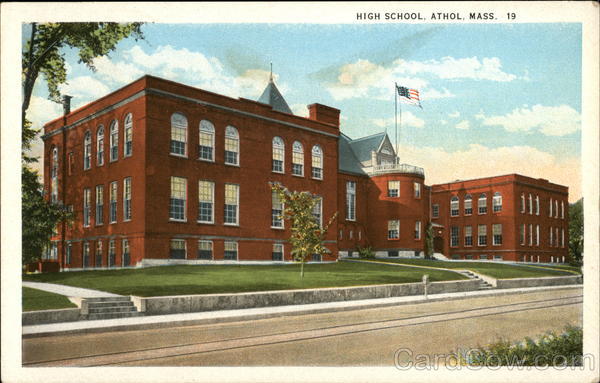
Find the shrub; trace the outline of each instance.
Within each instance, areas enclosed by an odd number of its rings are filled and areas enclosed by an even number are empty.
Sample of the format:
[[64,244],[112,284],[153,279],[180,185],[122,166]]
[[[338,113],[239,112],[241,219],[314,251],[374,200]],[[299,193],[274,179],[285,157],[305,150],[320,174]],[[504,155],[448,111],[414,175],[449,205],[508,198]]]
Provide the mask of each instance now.
[[367,246],[363,248],[359,247],[358,246],[358,251],[360,256],[366,258],[375,258],[375,254],[372,248],[373,247]]

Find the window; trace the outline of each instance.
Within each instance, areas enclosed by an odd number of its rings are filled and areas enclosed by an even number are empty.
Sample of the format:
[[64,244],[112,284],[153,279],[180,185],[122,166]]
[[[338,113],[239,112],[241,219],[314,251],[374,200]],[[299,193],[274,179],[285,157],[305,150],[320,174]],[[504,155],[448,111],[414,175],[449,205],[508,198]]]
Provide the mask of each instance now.
[[54,147],[52,150],[51,169],[51,202],[55,204],[58,200],[58,148]]
[[496,261],[501,261],[503,260],[503,256],[501,255],[494,255],[493,259]]
[[90,249],[88,241],[83,243],[83,249],[82,247],[83,252],[82,256],[83,260],[83,266],[84,268],[88,268],[90,265]]
[[540,245],[540,226],[538,225],[536,225],[536,226],[535,245],[538,246]]
[[198,221],[202,223],[214,223],[214,182],[201,180],[199,182],[199,202]]
[[230,225],[238,225],[239,223],[238,217],[239,203],[239,185],[231,184],[225,184],[225,195],[224,218],[224,223]]
[[349,233],[349,239],[352,240],[353,238],[353,230],[350,230]]
[[73,152],[69,152],[68,155],[68,175],[72,175],[73,174],[73,170],[75,165],[75,161],[74,154]]
[[95,261],[95,266],[97,267],[101,267],[102,265],[102,241],[98,241],[96,242]]
[[84,189],[83,202],[83,226],[85,227],[89,227],[90,225],[90,205],[91,191],[88,187]]
[[96,200],[95,215],[95,224],[98,225],[102,225],[103,223],[103,215],[104,193],[104,186],[102,185],[97,185],[96,188],[96,197],[95,202]]
[[493,198],[493,212],[498,212],[502,211],[502,196],[500,192],[495,192]]
[[559,230],[557,226],[555,229],[555,247],[558,247],[559,245]]
[[414,182],[414,198],[421,198],[421,184],[417,182]]
[[388,197],[399,197],[400,195],[400,181],[388,181]]
[[284,260],[283,251],[284,253],[284,248],[283,244],[281,244],[275,243],[277,244],[273,244],[272,256],[272,260],[275,261],[282,261]]
[[481,193],[478,200],[478,213],[481,214],[486,214],[487,212],[487,197],[485,193]]
[[356,221],[356,182],[352,181],[347,181],[346,184],[346,219],[352,221]]
[[298,176],[303,176],[303,172],[304,156],[303,147],[301,143],[297,141],[294,141],[292,149],[293,149],[292,156],[292,174]]
[[272,139],[272,171],[278,173],[284,173],[284,169],[285,149],[284,140],[277,136]]
[[86,131],[84,138],[84,170],[90,169],[91,165],[91,150],[92,148],[91,135],[90,131]]
[[555,213],[554,217],[557,218],[558,218],[558,200],[555,200],[554,203],[554,213]]
[[564,201],[561,201],[561,219],[564,219],[565,217],[564,213],[565,211],[564,205]]
[[453,196],[451,199],[450,204],[451,216],[458,216],[459,214],[459,199],[457,196]]
[[549,246],[553,246],[554,241],[553,239],[553,235],[554,231],[552,227],[550,227],[549,230]]
[[118,142],[119,130],[118,123],[115,119],[111,122],[110,129],[110,137],[109,141],[110,147],[110,161],[116,161],[118,158]]
[[358,230],[358,237],[359,241],[362,240],[362,231],[360,230]]
[[533,214],[533,201],[532,196],[530,193],[528,196],[528,201],[529,213],[530,215]]
[[115,241],[114,240],[110,240],[109,242],[108,257],[108,266],[110,267],[114,267],[115,265],[116,251]]
[[173,259],[186,259],[186,241],[182,239],[171,239],[170,242],[170,258]]
[[520,200],[521,205],[520,207],[521,213],[525,213],[526,209],[525,196],[523,192],[521,195],[521,200]]
[[481,254],[479,257],[480,260],[487,260],[488,258],[487,254]]
[[171,130],[170,149],[170,153],[176,155],[183,156],[187,156],[187,129],[188,123],[187,119],[183,114],[179,113],[174,113],[171,117]]
[[538,215],[540,214],[540,202],[539,197],[540,196],[536,195],[535,200],[535,214]]
[[432,207],[432,218],[438,218],[439,216],[439,204],[433,204]]
[[125,117],[124,126],[124,157],[127,157],[132,155],[132,141],[133,127],[132,114],[130,113]]
[[225,133],[225,164],[234,165],[239,165],[239,136],[238,132],[236,128],[232,126],[227,126]]
[[122,242],[122,265],[123,267],[130,266],[131,261],[130,256],[130,248],[128,239],[123,239]]
[[313,207],[312,213],[320,227],[322,227],[322,198],[320,197],[315,197],[316,201],[315,205]]
[[283,213],[283,204],[278,193],[272,190],[272,219],[271,228],[284,228]]
[[186,221],[186,211],[187,179],[182,177],[170,177],[170,197],[169,216],[170,220],[181,221]]
[[464,214],[467,215],[471,215],[472,213],[472,198],[471,194],[467,194],[465,197],[464,202]]
[[416,240],[420,240],[421,238],[421,221],[416,221],[415,224],[415,230],[414,237]]
[[464,246],[472,246],[473,244],[472,230],[472,226],[465,226],[464,229]]
[[451,229],[450,246],[453,247],[457,247],[459,244],[459,227],[455,226],[452,226]]
[[487,244],[487,226],[485,225],[478,225],[478,245],[481,246],[486,246]]
[[132,192],[131,177],[124,178],[123,191],[123,217],[124,221],[128,221],[132,219],[132,202],[131,204]]
[[553,215],[553,205],[552,198],[550,198],[549,201],[549,217],[552,217]]
[[198,259],[207,260],[212,260],[213,258],[213,243],[212,241],[204,240],[199,240],[198,243],[198,252],[197,257]]
[[97,133],[97,166],[102,166],[104,163],[104,128],[101,124],[98,128]]
[[237,242],[225,241],[224,244],[224,260],[237,260],[238,256],[238,244]]
[[529,246],[532,246],[533,244],[533,225],[531,224],[529,224],[529,238],[528,236],[529,242]]
[[389,220],[388,223],[388,239],[399,239],[399,236],[400,224],[399,220]]
[[343,238],[343,229],[340,229],[339,232],[339,240],[342,240]]
[[201,120],[199,128],[199,159],[207,161],[214,161],[214,148],[215,130],[214,126],[211,122],[206,120]]
[[323,177],[323,153],[321,147],[318,145],[314,145],[311,152],[312,154],[312,178],[321,180]]
[[494,224],[492,225],[493,245],[499,246],[497,245],[502,245],[502,224]]
[[563,227],[561,234],[561,247],[565,248],[565,231]]
[[66,264],[70,264],[71,263],[72,249],[72,245],[69,241],[69,243],[67,243],[66,252],[66,258],[65,262]]
[[110,208],[109,215],[110,223],[114,223],[117,222],[117,182],[115,181],[110,183],[110,201],[109,210]]

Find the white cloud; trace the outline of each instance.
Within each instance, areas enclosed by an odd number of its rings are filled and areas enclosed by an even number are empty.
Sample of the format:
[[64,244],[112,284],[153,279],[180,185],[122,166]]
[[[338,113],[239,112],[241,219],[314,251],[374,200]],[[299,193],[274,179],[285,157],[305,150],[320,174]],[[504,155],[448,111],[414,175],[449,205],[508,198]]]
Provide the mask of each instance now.
[[295,115],[308,118],[309,114],[308,110],[307,105],[303,104],[292,104],[294,105],[290,105],[290,108]]
[[96,73],[105,81],[113,82],[120,85],[129,83],[142,76],[144,72],[134,64],[123,62],[114,62],[104,55],[94,60],[94,65],[97,69]]
[[515,80],[518,76],[506,73],[501,70],[502,65],[499,58],[495,57],[478,59],[477,57],[463,58],[455,58],[446,56],[439,60],[415,61],[405,61],[400,59],[395,62],[398,72],[414,75],[419,74],[430,74],[443,79],[464,79],[485,80],[503,82]]
[[[402,112],[401,119],[399,117],[398,124],[403,127],[406,126],[418,128],[423,128],[425,125],[425,121],[419,118],[409,111],[405,111],[407,112]],[[371,119],[372,123],[377,126],[383,128],[393,128],[395,125],[395,118],[391,118],[381,119]]]
[[102,82],[90,76],[81,76],[68,80],[66,84],[62,84],[59,88],[62,94],[73,96],[73,109],[83,104],[106,95],[112,90]]
[[515,109],[506,115],[500,116],[492,116],[488,117],[482,114],[481,117],[483,125],[492,126],[501,126],[508,131],[513,132],[517,132],[521,131],[526,132],[537,130],[548,136],[562,136],[570,134],[580,130],[581,126],[581,114],[568,105],[561,105],[556,107],[552,107],[539,105],[535,105],[530,108],[525,107]]
[[469,179],[515,173],[536,178],[544,178],[554,183],[569,186],[569,199],[572,203],[582,197],[580,160],[575,157],[560,159],[551,154],[530,146],[520,146],[492,148],[477,144],[472,144],[466,149],[453,152],[447,151],[443,148],[429,147],[400,146],[399,154],[401,162],[416,165],[424,168],[427,184],[445,183],[459,179]]
[[464,120],[460,122],[455,126],[456,129],[467,130],[470,128],[470,123],[468,120]]
[[446,120],[440,120],[440,124],[445,125],[449,122]]
[[61,104],[48,100],[48,99],[36,96],[31,97],[30,105],[27,111],[27,119],[32,122],[32,126],[37,129],[42,128],[44,124],[52,120],[61,116],[63,111]]
[[460,116],[460,112],[456,111],[455,112],[449,113],[448,116],[454,118],[456,118]]

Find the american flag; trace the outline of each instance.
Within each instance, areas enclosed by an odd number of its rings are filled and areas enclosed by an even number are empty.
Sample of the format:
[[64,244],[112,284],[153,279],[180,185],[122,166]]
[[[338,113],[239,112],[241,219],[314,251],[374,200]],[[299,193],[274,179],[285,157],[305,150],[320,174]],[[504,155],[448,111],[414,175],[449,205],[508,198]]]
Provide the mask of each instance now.
[[396,85],[397,91],[400,98],[402,102],[418,106],[422,108],[421,103],[420,105],[419,91],[415,89],[410,89],[406,87]]

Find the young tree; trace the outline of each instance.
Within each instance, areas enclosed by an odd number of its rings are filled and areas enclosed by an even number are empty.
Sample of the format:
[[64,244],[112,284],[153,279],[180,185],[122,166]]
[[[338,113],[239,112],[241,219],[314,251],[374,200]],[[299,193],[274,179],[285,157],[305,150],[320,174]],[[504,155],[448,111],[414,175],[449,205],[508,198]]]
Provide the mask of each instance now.
[[433,226],[431,222],[429,222],[427,226],[425,242],[425,259],[432,259],[432,258],[434,251],[434,233]]
[[313,214],[313,209],[318,202],[318,198],[309,192],[305,191],[300,192],[296,191],[290,191],[280,184],[276,183],[271,183],[272,190],[278,194],[280,199],[284,204],[282,218],[288,220],[291,224],[291,233],[290,242],[292,246],[291,254],[294,258],[294,260],[301,263],[301,267],[300,274],[302,279],[304,275],[304,264],[309,256],[316,254],[323,254],[330,251],[324,246],[324,240],[330,226],[334,221],[337,216],[337,212],[330,218],[326,225],[322,227],[316,218]]
[[569,210],[569,254],[572,260],[576,264],[581,265],[583,261],[584,231],[583,199],[581,199],[575,203],[570,205]]

